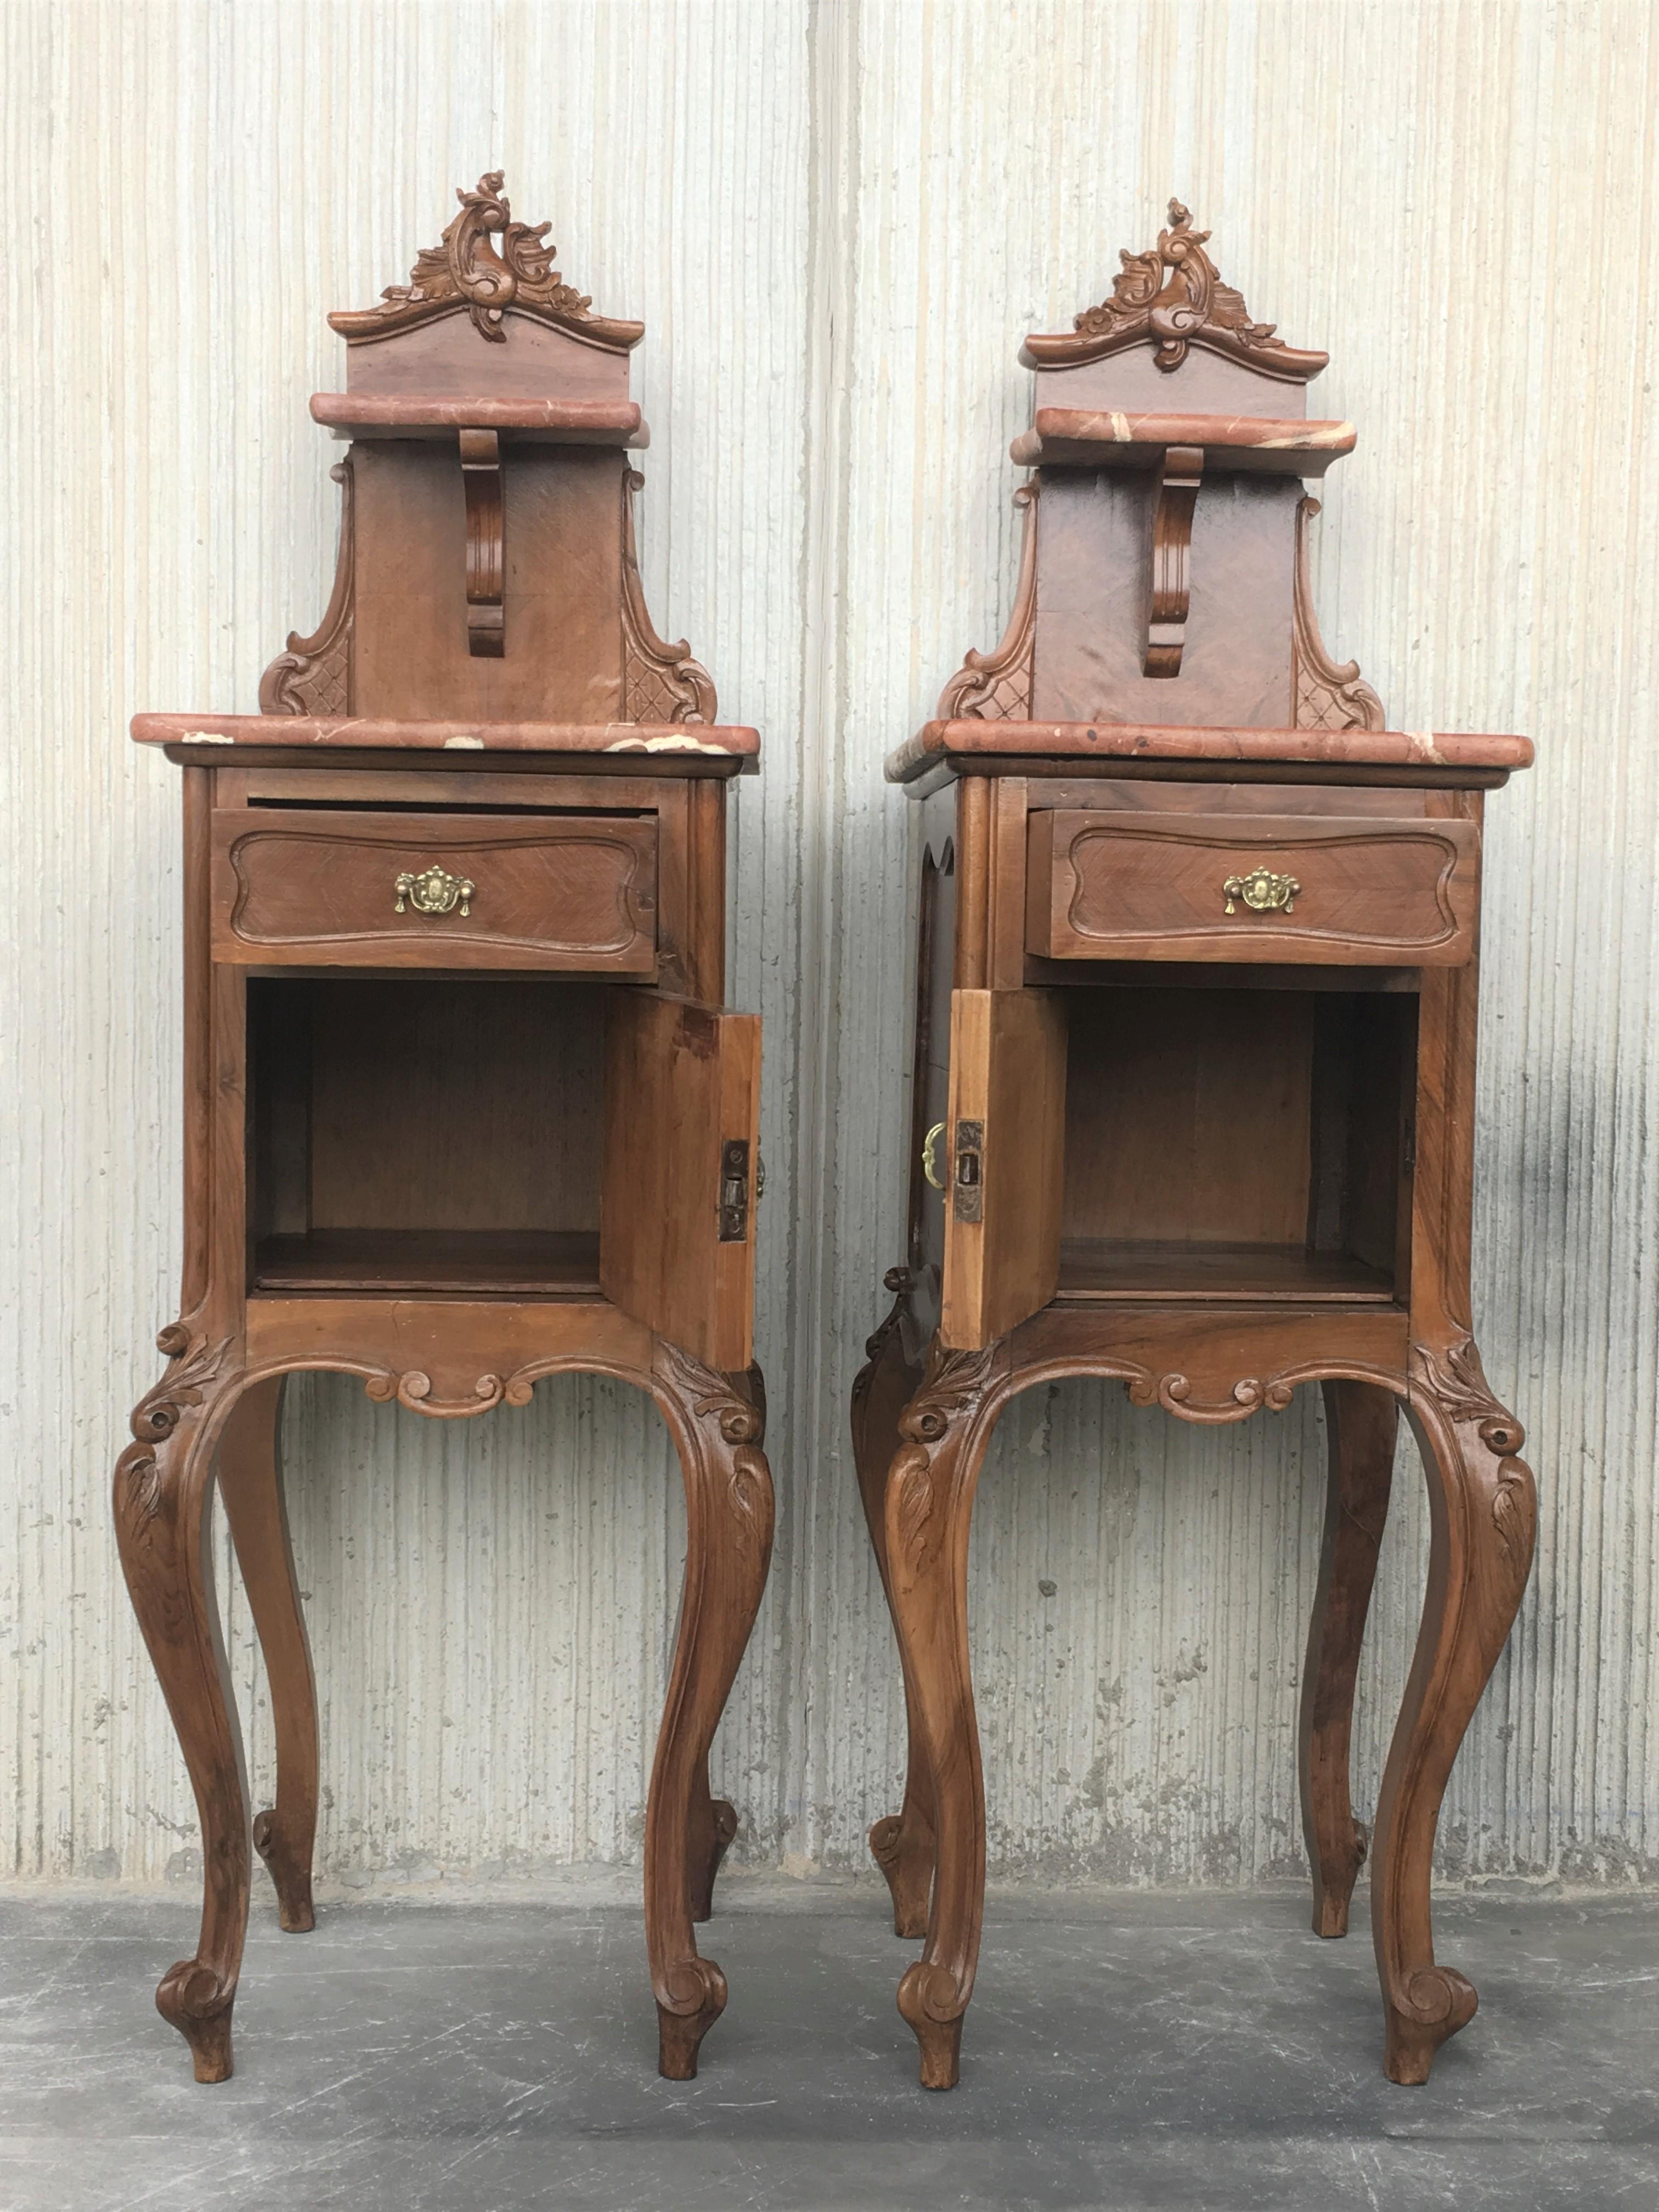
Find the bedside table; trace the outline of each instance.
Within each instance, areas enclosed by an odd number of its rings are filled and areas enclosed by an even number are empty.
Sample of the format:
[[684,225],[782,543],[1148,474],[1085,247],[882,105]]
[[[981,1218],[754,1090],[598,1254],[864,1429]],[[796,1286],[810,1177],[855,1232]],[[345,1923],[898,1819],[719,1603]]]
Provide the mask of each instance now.
[[1531,1561],[1536,1508],[1519,1424],[1491,1394],[1473,1337],[1468,1266],[1483,794],[1532,759],[1525,738],[1389,732],[1376,694],[1321,643],[1308,586],[1304,483],[1354,445],[1351,425],[1307,419],[1306,386],[1327,357],[1285,346],[1220,280],[1185,210],[1171,204],[1170,226],[1070,333],[1031,337],[1021,358],[1036,372],[1036,421],[1012,455],[1032,468],[1016,610],[995,653],[969,654],[929,724],[887,767],[921,803],[924,838],[908,1255],[854,1394],[854,1455],[902,1661],[911,1739],[903,1809],[871,1831],[902,1936],[926,1939],[898,1993],[929,2087],[951,2087],[977,1962],[985,1871],[984,1803],[965,1623],[969,1518],[994,1421],[1017,1392],[1064,1376],[1120,1377],[1134,1402],[1210,1425],[1284,1410],[1302,1384],[1322,1389],[1330,1451],[1325,1549],[1302,1690],[1302,1790],[1318,1932],[1340,1936],[1366,1843],[1349,1803],[1348,1747],[1354,1683],[1402,1409],[1420,1445],[1433,1531],[1424,1620],[1378,1809],[1371,1895],[1390,2079],[1423,2082],[1437,2047],[1474,2013],[1473,1986],[1433,1957],[1430,1864],[1441,1797],[1459,1744],[1514,1618]]
[[[179,1317],[161,1333],[167,1371],[137,1408],[113,1489],[123,1567],[188,1764],[201,1817],[206,1895],[198,1951],[162,1978],[156,2002],[190,2043],[198,2081],[227,2078],[253,1842],[272,1874],[286,1929],[308,1929],[319,1766],[314,1687],[289,1544],[276,1443],[283,1377],[311,1368],[360,1376],[370,1396],[443,1420],[527,1403],[542,1376],[575,1369],[619,1376],[653,1395],[684,1463],[689,1541],[678,1643],[649,1792],[645,1841],[646,1932],[665,2075],[689,2079],[726,1984],[694,1942],[738,1815],[709,1791],[707,1753],[763,1594],[773,1528],[761,1379],[750,1353],[760,1023],[723,1008],[726,782],[757,766],[756,732],[720,724],[707,672],[651,627],[634,556],[632,449],[647,442],[628,374],[643,325],[601,319],[558,275],[539,230],[514,221],[493,173],[381,307],[330,318],[348,342],[348,390],[313,399],[313,416],[348,438],[338,571],[324,622],[267,670],[258,715],[139,714],[132,734],[182,767],[185,872],[185,1267]],[[252,1824],[204,1537],[216,1475],[269,1669],[278,1747],[276,1801]]]

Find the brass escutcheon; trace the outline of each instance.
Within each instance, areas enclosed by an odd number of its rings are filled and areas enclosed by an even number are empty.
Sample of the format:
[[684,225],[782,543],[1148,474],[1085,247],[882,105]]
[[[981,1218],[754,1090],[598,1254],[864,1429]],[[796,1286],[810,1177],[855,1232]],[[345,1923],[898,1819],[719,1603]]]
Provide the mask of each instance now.
[[1276,873],[1260,866],[1245,877],[1231,876],[1222,885],[1227,915],[1236,912],[1235,901],[1239,901],[1254,912],[1280,910],[1290,914],[1293,898],[1300,894],[1302,887],[1293,877]]
[[925,1136],[922,1157],[922,1168],[926,1181],[936,1189],[943,1191],[945,1185],[937,1170],[937,1142],[945,1131],[945,1124],[942,1121],[933,1126]]
[[404,914],[406,900],[417,912],[430,915],[445,915],[458,908],[461,916],[468,916],[475,886],[471,880],[452,876],[435,862],[419,873],[400,872],[394,881],[395,912]]

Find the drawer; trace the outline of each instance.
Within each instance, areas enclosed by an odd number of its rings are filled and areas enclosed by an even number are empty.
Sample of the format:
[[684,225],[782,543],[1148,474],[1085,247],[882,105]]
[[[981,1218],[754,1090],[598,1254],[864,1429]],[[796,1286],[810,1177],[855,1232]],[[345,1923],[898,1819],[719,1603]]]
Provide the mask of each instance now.
[[216,811],[212,842],[212,940],[216,960],[259,965],[532,969],[650,976],[656,968],[656,816],[528,817],[248,808]]
[[1044,810],[1029,816],[1027,951],[1045,957],[1380,965],[1461,965],[1472,957],[1478,898],[1479,840],[1474,824],[1457,819],[1262,816],[1245,817]]

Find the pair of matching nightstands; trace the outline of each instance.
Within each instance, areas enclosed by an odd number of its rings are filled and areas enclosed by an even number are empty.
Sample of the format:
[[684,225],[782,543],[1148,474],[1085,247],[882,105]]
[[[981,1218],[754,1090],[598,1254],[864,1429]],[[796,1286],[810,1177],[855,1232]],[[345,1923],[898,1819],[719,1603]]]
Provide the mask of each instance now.
[[[756,732],[720,723],[708,673],[651,626],[634,556],[632,452],[647,442],[628,374],[641,325],[596,317],[489,175],[379,307],[330,318],[348,344],[346,391],[313,398],[313,416],[347,440],[338,569],[323,623],[270,665],[256,716],[139,715],[133,730],[184,770],[186,1251],[180,1311],[115,1475],[115,1516],[126,1578],[187,1759],[202,1820],[205,1898],[199,1943],[157,1990],[205,2081],[227,2077],[253,1844],[271,1871],[285,1929],[308,1929],[319,1766],[314,1689],[287,1532],[276,1436],[284,1376],[329,1368],[434,1419],[526,1404],[542,1376],[581,1368],[634,1382],[661,1407],[685,1473],[689,1541],[680,1626],[647,1809],[645,1922],[665,2075],[689,2078],[726,1986],[694,1942],[738,1815],[711,1793],[707,1754],[764,1586],[773,1514],[752,1327],[759,1022],[724,1007],[726,789],[757,762]],[[903,1811],[872,1832],[902,1934],[927,1939],[899,1993],[930,2087],[952,2083],[977,1951],[986,1846],[964,1618],[968,1523],[980,1462],[1000,1407],[1033,1381],[1103,1373],[1186,1420],[1235,1422],[1319,1382],[1331,1423],[1329,1522],[1304,1694],[1304,1794],[1319,1927],[1340,1935],[1363,1847],[1346,1783],[1352,1686],[1402,1407],[1422,1443],[1435,1534],[1425,1625],[1379,1811],[1374,1915],[1393,2078],[1418,2081],[1475,1998],[1431,1954],[1428,1867],[1441,1789],[1526,1579],[1534,1513],[1518,1426],[1486,1390],[1470,1332],[1468,1242],[1481,795],[1531,757],[1523,739],[1391,734],[1373,693],[1322,647],[1306,587],[1304,483],[1354,442],[1348,425],[1307,419],[1306,384],[1325,363],[1253,325],[1177,208],[1169,229],[1069,334],[1028,342],[1038,387],[1018,603],[1002,645],[969,660],[890,773],[923,803],[908,1252],[853,1401],[859,1478],[902,1648],[912,1746]],[[216,1480],[267,1662],[278,1740],[276,1803],[251,1823],[204,1535]]]

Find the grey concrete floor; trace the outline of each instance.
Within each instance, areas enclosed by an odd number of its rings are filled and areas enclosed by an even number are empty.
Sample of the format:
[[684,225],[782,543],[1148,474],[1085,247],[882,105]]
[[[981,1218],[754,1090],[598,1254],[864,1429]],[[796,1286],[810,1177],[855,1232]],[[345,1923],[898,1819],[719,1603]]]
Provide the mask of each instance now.
[[1477,1981],[1482,2010],[1442,2055],[1426,2089],[1395,2089],[1380,2076],[1381,2022],[1363,1909],[1346,1942],[1319,1943],[1297,1894],[994,1893],[958,2090],[924,2094],[892,1991],[915,1948],[895,1941],[876,1885],[802,1886],[731,1877],[703,1942],[727,1970],[732,1997],[690,2085],[660,2081],[637,1909],[616,1885],[570,1883],[532,1902],[346,1903],[323,1909],[312,1936],[282,1936],[267,1893],[258,1893],[236,2014],[236,2075],[226,2086],[196,2087],[183,2043],[152,2009],[153,1984],[194,1937],[188,1897],[0,1892],[0,2203],[7,2212],[197,2212],[197,2207],[402,2212],[830,2208],[1206,2207],[1222,2212],[1504,2207],[1506,2212],[1659,2207],[1659,1900],[1457,1896],[1437,1906],[1438,1952]]

